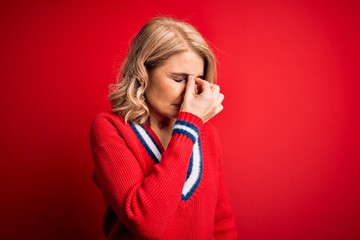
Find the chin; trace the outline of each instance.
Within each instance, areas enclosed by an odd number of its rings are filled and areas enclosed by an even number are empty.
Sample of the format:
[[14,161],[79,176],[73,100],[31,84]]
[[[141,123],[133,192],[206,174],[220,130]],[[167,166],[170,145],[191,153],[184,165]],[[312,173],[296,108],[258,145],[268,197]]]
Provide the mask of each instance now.
[[173,111],[171,113],[167,114],[167,117],[170,118],[176,119],[180,110],[177,110]]
[[166,106],[161,107],[163,108],[158,108],[164,111],[157,111],[158,114],[157,114],[160,118],[177,119],[178,114],[180,111],[181,106],[179,105],[170,105]]

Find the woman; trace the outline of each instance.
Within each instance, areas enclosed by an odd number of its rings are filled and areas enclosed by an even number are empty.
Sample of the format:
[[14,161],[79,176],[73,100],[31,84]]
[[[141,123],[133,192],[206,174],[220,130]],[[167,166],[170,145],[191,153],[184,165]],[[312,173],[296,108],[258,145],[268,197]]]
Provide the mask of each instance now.
[[215,60],[213,54],[200,34],[189,24],[169,18],[158,17],[153,19],[144,26],[134,39],[122,67],[122,73],[110,94],[110,100],[112,104],[112,112],[96,115],[91,127],[91,146],[95,166],[94,177],[97,186],[101,189],[106,206],[103,227],[106,239],[237,239],[235,224],[224,181],[222,153],[219,138],[214,127],[208,121],[223,109],[222,102],[224,98],[215,82],[216,72]]

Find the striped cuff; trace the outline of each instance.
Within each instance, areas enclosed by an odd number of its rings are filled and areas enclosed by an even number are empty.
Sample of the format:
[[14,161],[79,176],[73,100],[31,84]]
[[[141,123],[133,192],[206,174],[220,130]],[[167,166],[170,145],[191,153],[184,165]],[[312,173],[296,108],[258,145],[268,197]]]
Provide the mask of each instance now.
[[188,112],[181,111],[180,113],[179,111],[177,118],[178,120],[182,120],[190,123],[194,125],[200,130],[202,129],[203,123],[202,119],[198,117],[198,116]]
[[195,115],[186,112],[183,112],[179,113],[178,118],[175,124],[172,134],[177,134],[179,133],[184,135],[188,137],[195,143],[199,136],[200,132],[200,128],[202,127],[203,123],[201,119]]
[[179,133],[183,134],[187,136],[195,143],[199,135],[199,131],[197,127],[196,127],[192,124],[185,121],[179,120],[177,120],[174,127],[173,132],[172,134],[176,134]]

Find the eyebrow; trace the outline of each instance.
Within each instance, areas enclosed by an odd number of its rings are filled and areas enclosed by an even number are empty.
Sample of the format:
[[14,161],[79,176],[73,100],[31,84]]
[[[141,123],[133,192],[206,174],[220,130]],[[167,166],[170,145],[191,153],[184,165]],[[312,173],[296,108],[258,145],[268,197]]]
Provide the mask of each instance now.
[[[178,73],[174,72],[169,74],[173,75],[171,76],[176,76],[185,78],[191,74],[185,73]],[[203,75],[199,75],[195,77],[203,79],[205,77]]]

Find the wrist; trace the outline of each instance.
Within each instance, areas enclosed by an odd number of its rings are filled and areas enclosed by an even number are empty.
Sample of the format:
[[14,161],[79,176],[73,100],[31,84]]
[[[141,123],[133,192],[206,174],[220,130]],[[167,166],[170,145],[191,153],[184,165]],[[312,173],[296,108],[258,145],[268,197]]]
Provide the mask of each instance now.
[[173,131],[173,134],[181,134],[188,137],[189,138],[195,143],[199,137],[200,133],[200,129],[201,129],[203,125],[203,121],[197,116],[191,113],[187,112],[179,112]]
[[200,130],[202,127],[204,123],[204,121],[198,116],[190,112],[189,112],[182,110],[178,113],[177,120],[185,121],[190,123],[194,125]]

